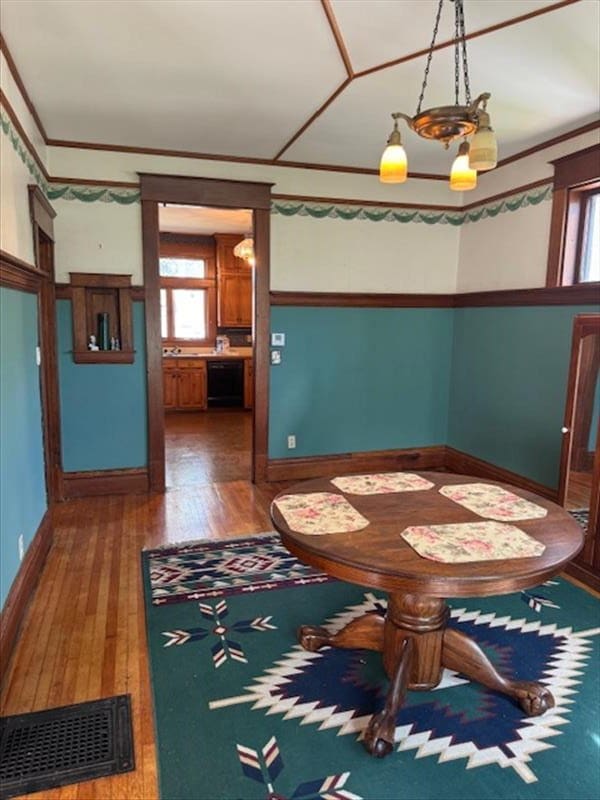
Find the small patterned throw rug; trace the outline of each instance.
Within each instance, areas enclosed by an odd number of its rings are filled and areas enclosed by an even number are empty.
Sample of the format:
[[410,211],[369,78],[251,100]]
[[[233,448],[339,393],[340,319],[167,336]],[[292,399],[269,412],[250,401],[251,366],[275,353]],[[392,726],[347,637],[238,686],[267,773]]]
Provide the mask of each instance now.
[[597,676],[600,665],[599,600],[559,577],[529,591],[504,596],[451,601],[451,625],[475,638],[501,670],[515,677],[543,681],[554,694],[557,706],[540,717],[529,718],[509,699],[447,670],[435,691],[409,693],[397,719],[395,751],[382,761],[368,756],[359,739],[372,714],[381,709],[387,684],[379,653],[329,648],[309,654],[296,643],[296,628],[303,623],[325,624],[333,632],[367,611],[384,612],[386,593],[334,580],[299,563],[283,548],[276,533],[256,537],[213,543],[191,544],[143,553],[147,627],[158,750],[160,795],[163,800],[392,800],[526,798],[530,800],[592,800],[600,795],[597,736],[600,719]]

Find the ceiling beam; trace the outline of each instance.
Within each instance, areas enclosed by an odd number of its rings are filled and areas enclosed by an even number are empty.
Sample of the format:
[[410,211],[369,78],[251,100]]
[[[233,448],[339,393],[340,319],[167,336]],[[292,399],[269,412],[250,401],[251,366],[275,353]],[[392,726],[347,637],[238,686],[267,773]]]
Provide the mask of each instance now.
[[[511,18],[471,33],[465,36],[466,40],[474,39],[523,22],[538,16],[558,10],[566,6],[581,2],[581,0],[560,0],[560,2],[537,9],[526,14]],[[354,80],[376,72],[387,69],[420,57],[428,53],[430,48],[428,47],[395,59],[379,64],[361,71],[354,74]],[[455,45],[455,39],[450,39],[435,45],[432,49],[436,51],[447,48]]]
[[330,0],[321,0],[321,4],[325,13],[331,30],[347,73],[347,77],[351,79],[355,75],[347,48],[336,19]]

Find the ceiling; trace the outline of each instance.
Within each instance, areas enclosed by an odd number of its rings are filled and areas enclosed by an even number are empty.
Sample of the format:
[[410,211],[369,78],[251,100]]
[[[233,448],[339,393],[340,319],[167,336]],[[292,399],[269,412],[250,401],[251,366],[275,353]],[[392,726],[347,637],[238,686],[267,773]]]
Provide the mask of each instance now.
[[208,207],[170,204],[159,205],[159,231],[182,234],[211,235],[215,233],[236,233],[245,234],[252,232],[253,220],[252,211],[245,209],[228,209]]
[[[228,156],[376,169],[391,126],[391,111],[415,112],[427,56],[409,57],[429,47],[438,0],[2,0],[1,32],[49,139],[164,149]],[[468,41],[472,95],[491,91],[490,112],[504,158],[598,119],[600,2],[592,0],[464,0],[467,34],[501,25]],[[434,52],[424,108],[453,103],[454,72],[452,46]],[[403,136],[412,172],[446,173],[451,157],[438,144],[421,140],[408,129]],[[437,42],[452,39],[454,5],[445,1]],[[405,58],[403,62],[362,74],[385,63]],[[507,21],[534,13],[522,21],[503,26]]]

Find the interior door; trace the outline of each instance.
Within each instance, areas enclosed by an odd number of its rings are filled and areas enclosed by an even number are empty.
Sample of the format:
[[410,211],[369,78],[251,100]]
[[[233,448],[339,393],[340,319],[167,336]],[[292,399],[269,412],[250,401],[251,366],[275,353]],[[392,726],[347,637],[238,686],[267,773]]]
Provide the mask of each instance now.
[[577,561],[591,568],[600,566],[600,329],[600,314],[577,315],[574,324],[568,387],[564,421],[559,492],[559,500],[570,511],[588,511],[588,530],[584,548]]

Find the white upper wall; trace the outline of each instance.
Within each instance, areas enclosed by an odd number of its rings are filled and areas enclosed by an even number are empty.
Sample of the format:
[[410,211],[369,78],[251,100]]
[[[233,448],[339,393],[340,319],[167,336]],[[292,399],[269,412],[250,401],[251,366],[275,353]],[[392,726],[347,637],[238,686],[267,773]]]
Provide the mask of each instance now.
[[[31,158],[27,153],[24,157],[15,148],[9,136],[2,131],[0,135],[0,249],[28,263],[33,263],[34,258],[32,233],[27,186],[35,182],[26,164]],[[9,70],[3,54],[0,52],[0,83],[9,103],[15,112],[27,136],[37,149],[39,157],[45,165],[47,154],[46,147],[42,135],[29,111]],[[12,123],[9,123],[13,137]]]
[[[523,207],[516,211],[504,213],[461,226],[457,280],[457,291],[462,292],[545,287],[552,202],[547,201],[539,204]],[[598,129],[545,149],[486,174],[475,191],[463,195],[467,203],[514,189],[546,178],[552,182],[554,170],[550,161],[596,144],[600,141],[600,133]]]
[[[274,214],[271,218],[271,289],[278,290],[343,292],[450,292],[455,290],[459,237],[459,229],[452,226],[361,220],[347,220]],[[369,175],[145,154],[135,154],[52,147],[50,151],[51,173],[62,177],[137,182],[140,172],[274,183],[272,193],[324,199],[377,201],[384,205],[395,203],[460,205],[461,195],[450,191],[444,182],[412,179],[400,186],[382,185],[376,176]],[[140,205],[120,206],[114,203],[86,203],[59,199],[53,203],[58,213],[55,223],[57,281],[68,281],[68,271],[98,271],[131,273],[135,284],[143,282]],[[425,251],[429,265],[424,264]]]

